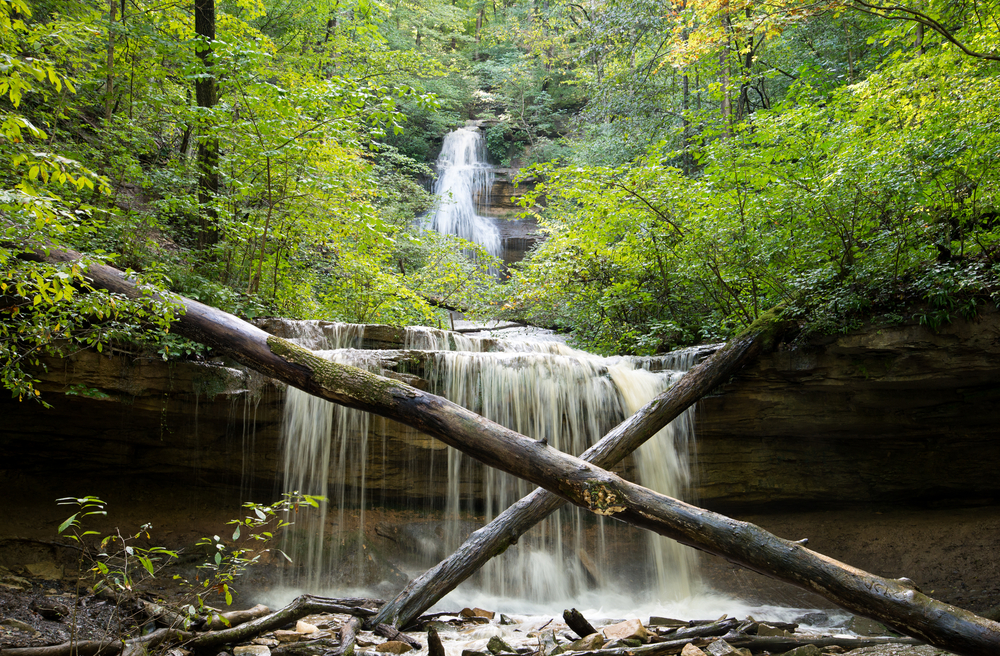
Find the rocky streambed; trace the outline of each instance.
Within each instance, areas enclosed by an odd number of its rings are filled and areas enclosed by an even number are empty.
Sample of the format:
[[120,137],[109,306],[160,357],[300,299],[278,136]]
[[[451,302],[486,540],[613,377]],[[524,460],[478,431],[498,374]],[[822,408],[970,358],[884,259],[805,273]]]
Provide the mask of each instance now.
[[[161,611],[167,602],[151,590],[125,595],[92,595],[78,589],[67,590],[65,582],[16,576],[0,568],[0,656],[57,656],[77,654],[158,653],[181,656],[200,652],[231,656],[368,656],[414,652],[416,656],[612,656],[755,656],[777,654],[792,656],[876,655],[887,656],[936,656],[950,653],[892,634],[879,624],[861,618],[812,611],[795,621],[726,617],[702,620],[682,620],[657,616],[627,620],[606,619],[591,621],[573,608],[559,616],[504,614],[481,608],[465,608],[425,615],[401,633],[383,624],[371,631],[361,630],[360,618],[372,615],[380,600],[301,597],[285,608],[274,612],[258,604],[244,613],[228,611],[226,623],[187,624]],[[286,613],[303,601],[344,611]],[[223,636],[206,646],[205,636]],[[200,614],[212,617],[211,611],[199,606]]]

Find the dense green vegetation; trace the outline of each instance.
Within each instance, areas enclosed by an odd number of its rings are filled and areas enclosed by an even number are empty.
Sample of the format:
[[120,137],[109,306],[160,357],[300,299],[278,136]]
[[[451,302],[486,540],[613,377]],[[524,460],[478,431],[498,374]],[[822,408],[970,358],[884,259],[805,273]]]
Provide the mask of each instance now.
[[[201,348],[168,333],[173,306],[160,297],[128,301],[88,288],[80,265],[42,265],[30,253],[51,243],[127,269],[152,288],[168,289],[250,318],[266,314],[362,322],[437,324],[441,319],[429,296],[467,307],[477,314],[524,319],[572,331],[577,343],[602,352],[652,352],[695,341],[724,339],[779,302],[792,304],[807,331],[841,330],[873,316],[937,324],[972,314],[998,290],[997,160],[1000,143],[997,6],[929,0],[884,8],[859,0],[831,3],[656,2],[529,0],[379,3],[375,1],[195,0],[191,4],[127,0],[0,0],[0,356],[4,386],[22,398],[36,395],[26,368],[42,355],[82,347],[147,348],[165,357],[197,355]],[[424,234],[412,220],[434,204],[426,185],[443,134],[470,116],[483,119],[487,147],[496,164],[526,166],[543,182],[525,191],[524,206],[540,218],[547,237],[503,285],[491,281],[484,258],[470,263],[454,239]]]

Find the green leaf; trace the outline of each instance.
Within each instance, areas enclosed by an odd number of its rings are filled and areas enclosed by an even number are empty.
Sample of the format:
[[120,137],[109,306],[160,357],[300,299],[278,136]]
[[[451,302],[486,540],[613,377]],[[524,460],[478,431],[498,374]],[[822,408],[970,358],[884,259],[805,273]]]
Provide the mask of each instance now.
[[58,528],[57,533],[62,534],[66,529],[75,524],[77,514],[73,514],[73,515],[66,519]]

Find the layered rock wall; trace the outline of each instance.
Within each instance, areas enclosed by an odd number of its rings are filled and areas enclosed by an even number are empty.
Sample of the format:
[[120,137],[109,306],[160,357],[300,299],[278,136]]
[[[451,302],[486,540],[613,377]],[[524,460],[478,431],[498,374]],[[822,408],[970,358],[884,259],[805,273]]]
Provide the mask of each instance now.
[[[707,507],[733,512],[765,512],[780,509],[892,504],[984,504],[1000,500],[1000,438],[1000,315],[992,310],[975,323],[955,322],[935,332],[919,324],[876,328],[824,339],[764,356],[699,404],[692,456],[696,479],[691,499]],[[252,373],[219,364],[169,363],[123,354],[109,356],[83,352],[65,360],[53,360],[38,376],[50,409],[12,399],[0,400],[0,448],[6,456],[0,466],[0,491],[34,483],[45,489],[47,480],[61,489],[72,481],[173,484],[240,498],[278,494],[281,472],[280,438],[283,386]],[[431,499],[443,496],[446,469],[430,465],[444,461],[445,446],[393,422],[376,420],[369,441],[369,500]],[[404,368],[403,379],[422,386],[419,358],[395,351],[382,358],[390,370]],[[367,347],[400,347],[399,330],[373,326],[365,337]]]

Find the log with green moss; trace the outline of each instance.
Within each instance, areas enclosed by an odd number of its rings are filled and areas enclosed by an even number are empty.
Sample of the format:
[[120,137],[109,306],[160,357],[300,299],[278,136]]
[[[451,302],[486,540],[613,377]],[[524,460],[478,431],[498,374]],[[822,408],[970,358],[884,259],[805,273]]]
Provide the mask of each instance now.
[[[308,350],[272,336],[234,316],[189,299],[182,299],[186,313],[174,324],[178,333],[227,352],[245,365],[325,399],[393,419],[431,435],[488,465],[522,478],[592,512],[645,528],[761,573],[817,593],[849,611],[878,620],[900,632],[964,656],[993,656],[1000,652],[1000,624],[924,595],[906,579],[887,579],[857,569],[807,549],[802,544],[779,538],[752,524],[731,519],[641,487],[581,459],[563,453],[488,420],[445,399],[353,367],[329,362]],[[143,293],[118,270],[93,264],[87,272],[94,285],[127,295]],[[77,259],[79,254],[53,249],[38,255],[52,261]]]

